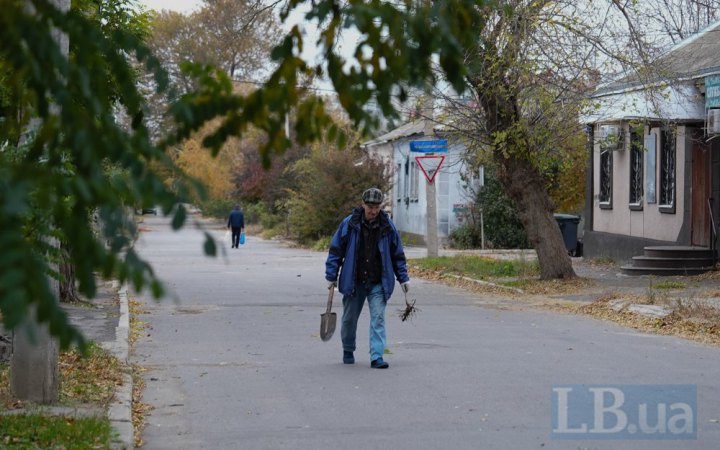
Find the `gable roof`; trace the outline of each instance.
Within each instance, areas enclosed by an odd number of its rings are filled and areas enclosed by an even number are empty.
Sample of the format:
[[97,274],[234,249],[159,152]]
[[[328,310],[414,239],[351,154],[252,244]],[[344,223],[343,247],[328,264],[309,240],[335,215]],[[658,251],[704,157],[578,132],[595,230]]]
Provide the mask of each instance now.
[[395,141],[404,138],[417,135],[424,135],[426,119],[418,119],[403,125],[388,132],[372,140],[363,143],[362,146],[367,147],[373,146]]
[[[681,41],[656,60],[650,64],[651,73],[655,74],[650,81],[659,82],[671,79],[682,79],[686,80],[700,78],[710,75],[720,74],[720,21],[718,21],[693,36]],[[625,90],[631,90],[643,87],[649,81],[640,79],[637,73],[622,77],[597,89],[593,97],[605,95]]]

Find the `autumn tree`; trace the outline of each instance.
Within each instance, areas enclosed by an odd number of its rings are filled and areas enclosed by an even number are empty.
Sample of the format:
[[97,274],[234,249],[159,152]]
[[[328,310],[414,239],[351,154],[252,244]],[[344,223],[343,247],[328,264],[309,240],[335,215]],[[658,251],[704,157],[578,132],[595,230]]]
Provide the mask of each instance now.
[[[149,45],[153,52],[160,60],[170,76],[171,82],[177,90],[176,95],[181,95],[197,87],[196,79],[182,67],[188,62],[201,65],[209,65],[222,69],[231,79],[250,82],[260,78],[260,72],[268,66],[268,56],[279,35],[279,23],[273,9],[275,4],[257,0],[205,0],[200,9],[188,15],[168,10],[162,10],[151,15]],[[168,105],[164,100],[152,111],[162,119]],[[152,86],[152,78],[146,81]]]
[[360,193],[372,186],[377,187],[384,192],[390,190],[391,178],[383,162],[371,157],[359,146],[362,136],[355,132],[341,110],[330,108],[329,112],[335,121],[349,138],[344,147],[338,147],[335,141],[321,140],[313,144],[308,154],[287,167],[284,171],[286,175],[293,177],[293,187],[288,189],[289,195],[287,206],[288,219],[291,234],[303,242],[307,242],[332,236],[340,222],[356,207],[360,205]]
[[454,129],[474,152],[486,155],[505,191],[515,204],[529,241],[538,254],[542,278],[566,278],[575,276],[553,213],[558,207],[549,192],[570,194],[561,199],[574,207],[582,197],[578,191],[583,185],[578,183],[572,191],[561,190],[568,177],[580,179],[584,176],[582,162],[586,146],[583,127],[577,121],[587,94],[596,86],[600,69],[631,70],[649,58],[649,46],[635,30],[634,12],[619,2],[586,2],[508,0],[500,3],[500,8],[487,10],[474,45],[466,47],[465,59],[467,90],[461,99],[454,98],[457,92],[436,90],[436,95],[445,99],[450,111],[448,126]]
[[231,78],[243,81],[254,80],[267,66],[269,53],[281,31],[274,8],[280,1],[267,2],[259,0],[205,0],[204,5],[189,18],[199,30],[199,45],[206,58],[193,61],[210,63],[225,70]]
[[[150,45],[170,75],[171,83],[175,88],[175,96],[179,96],[194,89],[197,84],[196,78],[182,67],[189,63],[216,67],[233,80],[233,91],[239,95],[245,95],[257,87],[252,80],[260,78],[260,73],[268,64],[268,56],[279,35],[279,22],[273,8],[276,4],[253,0],[206,0],[198,10],[188,15],[166,10],[156,13],[152,19]],[[251,130],[240,139],[224,144],[217,160],[204,150],[201,143],[208,133],[204,132],[190,136],[188,141],[168,149],[172,157],[191,173],[197,175],[201,172],[213,172],[215,176],[199,178],[209,183],[207,194],[212,202],[237,200],[241,197],[252,197],[251,192],[268,191],[268,180],[274,180],[273,174],[265,174],[256,162],[258,145],[255,141],[263,137]],[[150,109],[151,129],[157,131],[174,127],[172,118],[166,114],[169,102],[161,98],[153,102]],[[243,195],[244,189],[238,189],[241,184],[248,185],[248,195]],[[145,90],[152,96],[152,83],[148,83]],[[221,180],[234,186],[218,187]],[[194,195],[195,200],[201,200],[200,196]]]
[[[177,154],[176,164],[188,175],[202,181],[204,188],[202,192],[193,192],[191,199],[196,202],[201,201],[207,196],[212,198],[221,199],[229,198],[232,193],[233,185],[231,177],[232,157],[233,140],[228,140],[214,158],[201,144],[204,132],[201,132],[181,144],[181,150]],[[208,126],[212,127],[212,121]]]

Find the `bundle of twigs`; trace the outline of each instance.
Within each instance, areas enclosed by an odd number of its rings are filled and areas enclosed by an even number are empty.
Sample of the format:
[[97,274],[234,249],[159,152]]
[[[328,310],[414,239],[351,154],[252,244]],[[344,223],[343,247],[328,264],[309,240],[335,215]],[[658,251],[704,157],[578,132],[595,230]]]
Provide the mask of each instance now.
[[415,306],[416,301],[414,298],[411,303],[407,298],[407,294],[406,292],[405,297],[406,308],[398,310],[398,314],[403,322],[414,317],[421,310]]

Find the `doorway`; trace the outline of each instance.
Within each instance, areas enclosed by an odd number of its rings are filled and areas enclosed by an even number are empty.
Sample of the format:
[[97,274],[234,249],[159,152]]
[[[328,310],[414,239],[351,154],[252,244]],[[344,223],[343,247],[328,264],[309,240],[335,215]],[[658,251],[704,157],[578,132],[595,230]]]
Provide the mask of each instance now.
[[691,212],[691,245],[697,246],[710,247],[710,216],[709,205],[710,193],[712,185],[711,179],[711,174],[712,162],[710,148],[705,142],[699,129],[698,132],[693,133],[690,141],[692,146],[692,156],[691,203],[692,207]]

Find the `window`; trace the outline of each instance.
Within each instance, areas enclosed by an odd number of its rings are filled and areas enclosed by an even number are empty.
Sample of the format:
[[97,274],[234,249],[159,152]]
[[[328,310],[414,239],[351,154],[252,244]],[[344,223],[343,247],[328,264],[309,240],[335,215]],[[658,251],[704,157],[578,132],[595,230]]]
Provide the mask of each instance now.
[[403,195],[403,180],[402,163],[396,163],[396,185],[397,187],[396,192],[397,202],[401,202]]
[[419,188],[419,168],[417,162],[413,160],[410,167],[410,177],[409,181],[410,185],[409,193],[410,201],[417,201],[419,196],[418,192]]
[[401,183],[398,192],[398,203],[403,203],[407,206],[409,205],[412,188],[411,182],[412,172],[410,157],[405,155],[405,161],[398,164],[398,172]]
[[643,186],[644,182],[643,177],[644,169],[643,165],[644,153],[644,143],[642,139],[642,128],[636,127],[631,127],[630,134],[630,159],[629,206],[631,210],[643,210]]
[[612,177],[613,161],[611,148],[601,144],[599,172],[600,183],[599,192],[599,206],[603,209],[612,209]]
[[676,173],[676,131],[675,127],[668,127],[661,130],[660,158],[659,165],[659,207],[661,212],[668,213],[675,213],[675,195]]

